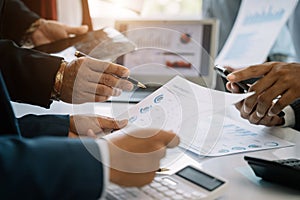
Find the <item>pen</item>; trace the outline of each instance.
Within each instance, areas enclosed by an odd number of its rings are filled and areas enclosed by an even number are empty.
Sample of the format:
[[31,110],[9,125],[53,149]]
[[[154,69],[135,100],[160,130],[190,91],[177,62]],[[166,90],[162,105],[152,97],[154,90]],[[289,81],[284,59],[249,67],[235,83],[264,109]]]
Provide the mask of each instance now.
[[[143,88],[145,89],[146,87],[145,85],[138,81],[133,78],[129,77],[116,77],[118,78],[126,80],[130,82],[138,87]],[[74,55],[79,58],[80,57],[91,57],[79,51],[75,51]],[[114,74],[113,76],[115,76]]]

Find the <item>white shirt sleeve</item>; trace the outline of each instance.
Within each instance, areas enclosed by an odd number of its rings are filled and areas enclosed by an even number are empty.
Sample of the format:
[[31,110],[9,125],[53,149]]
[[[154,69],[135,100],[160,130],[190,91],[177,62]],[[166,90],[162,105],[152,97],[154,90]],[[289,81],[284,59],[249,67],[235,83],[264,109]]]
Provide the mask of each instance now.
[[96,142],[98,145],[100,152],[102,165],[103,167],[103,178],[104,176],[103,183],[104,183],[103,187],[103,191],[100,197],[100,199],[104,199],[106,195],[106,189],[108,185],[109,181],[109,166],[110,162],[109,157],[109,152],[108,145],[106,141],[107,140],[101,139],[97,139]]
[[284,118],[285,122],[282,126],[283,127],[291,127],[291,128],[295,126],[295,115],[294,111],[291,106],[286,106],[283,110],[283,111],[285,114]]

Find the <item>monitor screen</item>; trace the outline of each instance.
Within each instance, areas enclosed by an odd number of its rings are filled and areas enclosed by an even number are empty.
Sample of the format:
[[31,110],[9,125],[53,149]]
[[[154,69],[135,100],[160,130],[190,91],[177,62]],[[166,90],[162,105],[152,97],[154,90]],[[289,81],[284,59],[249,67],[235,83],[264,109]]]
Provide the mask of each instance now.
[[136,44],[137,48],[136,50],[123,56],[118,58],[117,62],[129,68],[132,76],[137,77],[145,82],[150,82],[154,80],[163,83],[176,75],[180,75],[193,81],[199,80],[204,78],[207,86],[211,87],[214,83],[214,73],[212,69],[213,61],[215,54],[216,36],[216,24],[214,20],[144,20],[117,20],[115,27],[127,37]]

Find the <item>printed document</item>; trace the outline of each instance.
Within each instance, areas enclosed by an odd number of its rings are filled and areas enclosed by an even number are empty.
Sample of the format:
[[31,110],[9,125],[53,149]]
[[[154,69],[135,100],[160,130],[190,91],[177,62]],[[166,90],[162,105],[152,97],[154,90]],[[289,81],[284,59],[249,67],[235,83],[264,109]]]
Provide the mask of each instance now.
[[263,63],[267,59],[268,54],[281,30],[294,9],[298,1],[296,0],[243,0],[239,10],[239,12],[231,32],[224,46],[216,59],[215,64],[228,65],[237,68],[248,66],[250,65]]
[[[245,127],[240,127],[234,122],[229,122],[225,116],[227,107],[232,105],[251,95],[253,93],[241,94],[235,94],[218,91],[206,88],[195,84],[183,78],[177,76],[136,105],[131,107],[128,111],[122,114],[119,118],[125,118],[129,119],[129,125],[122,130],[126,132],[130,132],[137,129],[152,128],[167,130],[172,130],[180,136],[181,142],[180,146],[184,148],[200,155],[222,155],[250,150],[275,147],[273,146],[264,146],[260,148],[257,143],[253,143],[253,141],[245,141],[251,138],[245,136],[256,134],[256,139],[261,139],[265,137],[273,136],[264,134],[260,132],[252,132]],[[277,147],[281,147],[288,144],[275,137],[270,140],[278,143]],[[240,144],[241,140],[245,143],[253,144],[252,148],[248,148],[242,149]],[[228,134],[232,132],[237,132],[234,134]],[[264,142],[269,141],[264,138]],[[226,149],[224,145],[228,145]],[[234,124],[234,127],[229,126]],[[254,145],[258,146],[255,149]]]

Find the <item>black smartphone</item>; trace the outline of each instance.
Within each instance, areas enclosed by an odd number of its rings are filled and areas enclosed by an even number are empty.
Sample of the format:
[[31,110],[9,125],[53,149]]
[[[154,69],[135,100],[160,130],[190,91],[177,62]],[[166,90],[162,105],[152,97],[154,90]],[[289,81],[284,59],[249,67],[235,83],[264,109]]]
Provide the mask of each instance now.
[[[250,78],[252,79],[248,79],[240,82],[235,83],[239,86],[240,90],[240,92],[246,93],[247,91],[248,93],[249,87],[249,83],[250,85],[254,83],[258,80],[260,79],[258,78]],[[228,77],[226,76],[232,72],[229,71],[225,68],[219,65],[215,65],[214,69],[221,77],[222,78],[225,85],[225,89],[226,88],[226,84],[228,81],[226,77]]]

